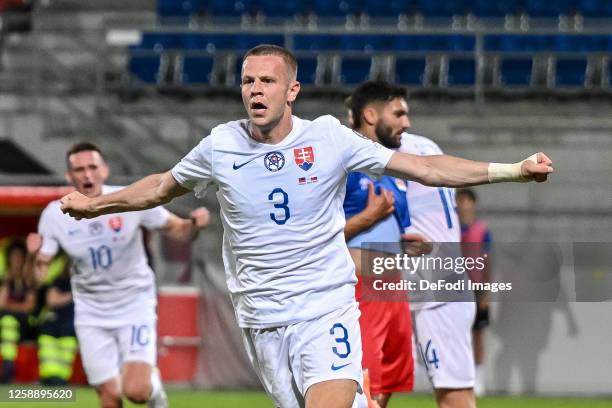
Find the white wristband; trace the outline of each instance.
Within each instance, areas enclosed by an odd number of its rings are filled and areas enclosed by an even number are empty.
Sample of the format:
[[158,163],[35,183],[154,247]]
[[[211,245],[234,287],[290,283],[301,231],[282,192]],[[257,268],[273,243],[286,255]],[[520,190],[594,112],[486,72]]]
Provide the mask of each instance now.
[[537,153],[520,162],[511,164],[501,163],[489,163],[488,170],[488,177],[489,183],[512,182],[528,182],[530,179],[523,177],[521,173],[522,164],[526,161],[529,160],[537,164]]

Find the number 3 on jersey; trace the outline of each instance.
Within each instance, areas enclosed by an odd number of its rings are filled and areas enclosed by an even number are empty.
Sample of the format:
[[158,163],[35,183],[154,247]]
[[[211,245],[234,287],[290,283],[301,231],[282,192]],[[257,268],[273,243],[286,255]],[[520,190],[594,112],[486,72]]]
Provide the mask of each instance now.
[[290,217],[290,211],[288,207],[289,200],[288,195],[283,189],[279,188],[275,188],[268,196],[268,200],[274,204],[274,208],[281,209],[285,210],[283,216],[277,216],[277,213],[269,213],[270,217],[276,224],[280,225],[284,225]]

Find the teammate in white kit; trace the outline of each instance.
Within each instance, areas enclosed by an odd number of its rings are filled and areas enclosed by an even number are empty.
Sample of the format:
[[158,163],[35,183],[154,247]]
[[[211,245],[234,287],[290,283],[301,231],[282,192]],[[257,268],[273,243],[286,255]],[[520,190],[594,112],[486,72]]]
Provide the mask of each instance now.
[[[161,229],[172,238],[183,240],[193,239],[209,222],[209,212],[203,207],[192,212],[191,219],[182,219],[161,207],[142,211],[102,216],[88,222],[79,222],[62,213],[58,199],[48,204],[41,216],[37,233],[28,238],[39,241],[35,268],[39,278],[44,277],[50,262],[62,247],[72,260],[72,287],[75,305],[75,326],[85,370],[90,384],[95,385],[102,407],[121,407],[123,396],[136,403],[147,403],[154,407],[166,407],[167,403],[156,365],[156,295],[154,275],[147,262],[141,228]],[[92,198],[121,188],[103,185],[109,174],[109,170],[99,149],[91,143],[78,143],[68,150],[66,179],[73,184],[79,193]]]
[[62,198],[62,210],[77,219],[92,218],[108,213],[151,208],[193,190],[200,197],[209,185],[216,186],[224,230],[223,254],[228,286],[250,358],[265,388],[277,407],[342,408],[367,406],[361,390],[361,345],[354,286],[356,281],[353,264],[344,241],[344,219],[342,207],[346,177],[349,172],[360,171],[376,176],[385,173],[434,185],[464,186],[503,181],[544,180],[552,170],[550,160],[540,152],[536,160],[510,164],[490,164],[465,160],[448,156],[422,157],[393,152],[343,126],[333,117],[327,115],[311,121],[292,116],[292,106],[300,90],[295,57],[285,48],[261,44],[245,54],[241,78],[242,97],[249,119],[230,122],[217,127],[170,171],[149,176],[116,193],[92,198],[74,192]]
[[[475,378],[475,371],[472,344],[471,330],[475,315],[475,304],[471,302],[448,302],[428,300],[411,304],[416,347],[426,367],[428,375],[433,386],[437,403],[440,408],[471,408],[476,406],[473,389]],[[407,187],[407,195],[410,206],[410,225],[406,232],[422,233],[435,243],[457,243],[443,246],[446,251],[460,250],[461,228],[455,209],[455,192],[453,188],[426,186],[409,180]],[[422,156],[439,155],[443,153],[436,143],[427,138],[403,132],[399,151]],[[439,276],[433,280],[443,277]]]

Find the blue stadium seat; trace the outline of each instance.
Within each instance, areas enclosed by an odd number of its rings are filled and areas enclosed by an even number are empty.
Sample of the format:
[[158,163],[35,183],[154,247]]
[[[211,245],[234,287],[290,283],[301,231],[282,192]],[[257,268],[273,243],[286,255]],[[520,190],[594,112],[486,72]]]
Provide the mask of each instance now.
[[535,52],[551,50],[555,49],[556,35],[538,35],[532,34],[528,35],[512,34],[492,34],[484,36],[484,50],[488,51],[511,52],[516,53]]
[[372,63],[372,59],[368,57],[344,57],[341,62],[340,77],[340,82],[347,85],[354,85],[359,84],[370,79],[370,75]]
[[426,17],[451,17],[454,15],[462,15],[466,13],[467,9],[467,3],[463,0],[439,0],[435,1],[429,0],[417,0],[417,11]]
[[472,35],[466,35],[456,34],[450,35],[429,34],[427,35],[399,35],[393,37],[393,48],[397,51],[473,51],[475,46],[475,37]]
[[250,4],[250,0],[206,0],[203,8],[207,13],[213,16],[220,17],[236,17],[240,16],[249,10]]
[[160,52],[164,50],[184,48],[183,46],[185,35],[181,33],[151,32],[144,32],[142,35],[140,44],[129,47],[132,49],[151,49]]
[[363,7],[363,11],[371,17],[378,17],[397,18],[399,14],[414,14],[416,7],[415,0],[388,0],[384,1],[376,0],[365,0]]
[[200,6],[200,0],[159,0],[158,5],[158,12],[160,16],[165,17],[181,17],[188,16],[197,11]]
[[294,50],[299,51],[309,51],[332,50],[337,50],[341,49],[341,42],[342,36],[338,35],[330,34],[298,34],[293,37]]
[[595,18],[607,18],[612,17],[612,2],[608,0],[578,0],[578,9],[579,13],[586,17]]
[[375,51],[384,51],[393,49],[394,35],[376,34],[367,35],[345,34],[340,36],[340,49],[350,51],[364,51],[368,52]]
[[518,6],[518,2],[514,0],[473,0],[472,8],[473,12],[477,17],[488,18],[496,18],[503,17],[508,14],[517,14],[519,11]]
[[354,14],[363,9],[359,0],[341,0],[337,1],[321,0],[314,0],[314,12],[317,16],[327,18],[342,18],[350,14]]
[[193,56],[185,55],[183,61],[181,80],[185,84],[192,84],[196,85],[201,84],[206,84],[210,82],[213,68],[213,58],[210,56]]
[[301,84],[306,85],[314,85],[317,81],[317,77],[318,59],[315,55],[310,57],[298,57],[298,66],[297,79]]
[[201,33],[184,34],[183,46],[187,49],[204,50],[211,52],[218,50],[233,50],[243,52],[257,45],[264,43],[279,45],[284,45],[284,36],[273,34],[243,34],[211,33],[202,34]]
[[555,60],[555,85],[565,87],[584,87],[587,74],[588,61],[586,57],[582,58],[560,59]]
[[262,44],[271,44],[283,46],[285,45],[285,36],[281,34],[253,34],[249,35],[238,35],[237,43],[239,47],[236,49],[243,51],[247,51],[257,45]]
[[447,86],[474,86],[476,82],[476,66],[477,68],[476,60],[472,58],[449,58],[447,76]]
[[149,84],[155,84],[160,82],[161,75],[160,71],[161,65],[161,54],[151,55],[139,55],[132,52],[129,57],[128,68],[129,72],[140,81]]
[[307,9],[304,5],[304,3],[297,0],[267,0],[258,2],[258,4],[254,6],[255,11],[261,12],[268,17],[281,17],[288,18],[298,14],[305,14]]
[[555,50],[561,52],[594,52],[609,51],[609,36],[605,35],[557,35],[555,39]]
[[427,62],[425,57],[417,58],[397,58],[395,62],[395,81],[399,84],[406,86],[425,86],[426,77],[425,79],[426,73]]
[[529,56],[524,58],[503,58],[500,63],[499,70],[499,81],[501,86],[518,87],[524,86],[526,87],[530,85],[532,81],[533,69],[533,59]]
[[562,15],[572,15],[575,11],[575,0],[526,0],[524,10],[529,16],[539,18],[556,18]]

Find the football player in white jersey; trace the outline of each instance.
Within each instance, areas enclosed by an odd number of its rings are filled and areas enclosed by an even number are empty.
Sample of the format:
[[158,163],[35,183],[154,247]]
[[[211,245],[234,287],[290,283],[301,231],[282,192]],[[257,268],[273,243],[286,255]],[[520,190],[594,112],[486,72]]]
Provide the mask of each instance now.
[[[37,277],[44,279],[49,263],[62,247],[72,260],[72,275],[71,282],[75,305],[75,325],[84,367],[90,384],[95,387],[102,407],[121,407],[123,396],[135,403],[147,403],[153,407],[167,407],[167,402],[156,365],[156,295],[154,275],[147,262],[141,228],[162,229],[169,237],[181,240],[192,240],[209,222],[209,211],[203,207],[193,211],[190,219],[183,219],[169,212],[162,207],[141,211],[102,216],[88,222],[79,222],[61,213],[59,200],[50,203],[44,210],[39,221],[38,234],[30,234],[28,239],[37,242],[33,247],[38,248],[35,265]],[[104,185],[109,169],[98,147],[90,143],[78,143],[68,150],[66,179],[85,197],[94,198],[121,188]]]
[[526,161],[513,164],[493,164],[470,161],[448,156],[422,157],[393,152],[357,134],[329,115],[311,121],[292,116],[292,107],[301,86],[296,80],[297,62],[292,53],[284,48],[271,45],[260,45],[247,52],[243,61],[241,80],[242,99],[249,119],[230,122],[217,127],[170,171],[149,176],[118,192],[93,198],[75,192],[62,198],[62,210],[77,219],[92,218],[109,213],[151,208],[194,190],[200,197],[210,185],[216,186],[224,230],[223,253],[228,286],[250,358],[265,388],[277,407],[342,408],[367,406],[361,390],[361,349],[357,307],[354,288],[356,281],[353,265],[344,240],[343,198],[347,174],[355,170],[378,176],[384,173],[433,185],[461,186],[506,181],[543,181],[552,170],[550,161],[542,152]]
[[[453,302],[435,301],[434,297],[419,301],[413,301],[411,305],[416,347],[424,363],[433,388],[437,404],[441,408],[472,408],[476,406],[474,394],[475,368],[472,347],[471,330],[475,315],[475,302]],[[445,252],[456,251],[460,255],[461,228],[455,208],[455,192],[453,188],[437,187],[429,187],[413,181],[408,181],[407,194],[410,205],[410,225],[406,232],[425,234],[433,243],[457,243],[441,245]],[[444,154],[436,143],[426,137],[402,133],[399,151],[422,156],[437,155]]]

